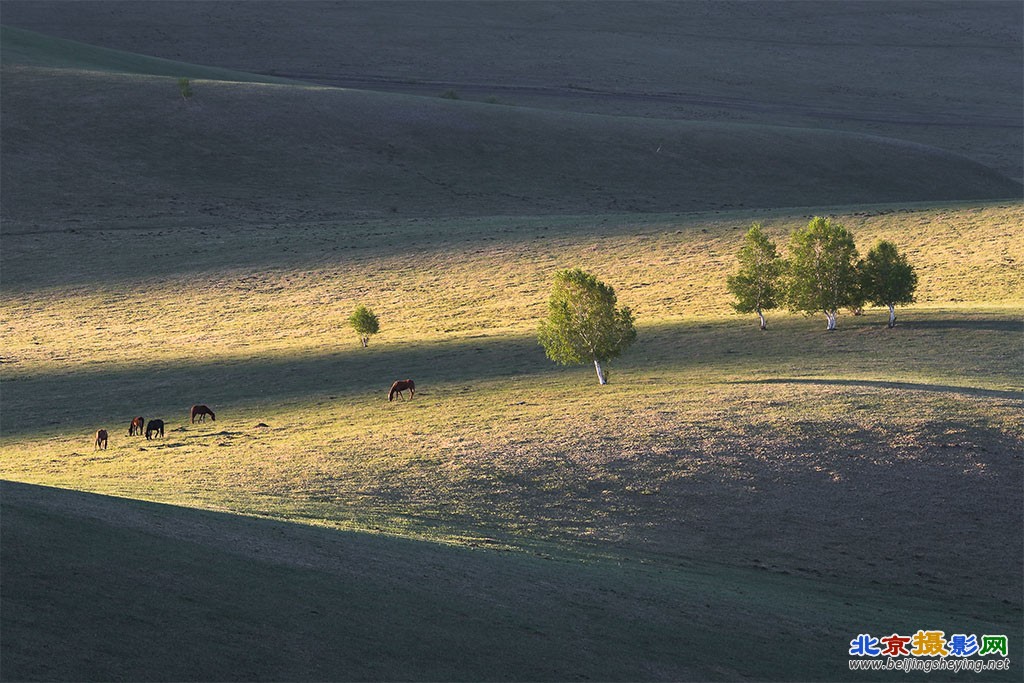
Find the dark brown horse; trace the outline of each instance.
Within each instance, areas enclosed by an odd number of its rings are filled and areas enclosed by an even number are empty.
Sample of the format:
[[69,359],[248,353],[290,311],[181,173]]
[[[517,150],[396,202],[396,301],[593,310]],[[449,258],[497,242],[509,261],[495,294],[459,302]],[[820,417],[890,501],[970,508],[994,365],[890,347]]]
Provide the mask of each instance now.
[[158,434],[162,439],[164,436],[164,421],[157,419],[151,419],[146,426],[145,434],[147,441],[155,437],[152,435]]
[[211,420],[215,421],[215,414],[210,408],[205,405],[192,405],[190,416],[192,423],[195,423],[197,416],[200,422],[205,422],[206,415],[210,416]]
[[410,401],[415,393],[415,383],[410,379],[396,381],[394,382],[389,392],[388,399],[390,403],[393,399],[394,395],[397,393],[402,400],[404,400],[404,396],[402,392],[406,390],[410,391]]
[[107,430],[103,429],[99,429],[96,433],[95,438],[95,445],[94,450],[102,449],[106,450],[108,443],[108,434]]
[[144,418],[140,416],[134,418],[131,422],[129,427],[128,436],[142,435],[144,428]]

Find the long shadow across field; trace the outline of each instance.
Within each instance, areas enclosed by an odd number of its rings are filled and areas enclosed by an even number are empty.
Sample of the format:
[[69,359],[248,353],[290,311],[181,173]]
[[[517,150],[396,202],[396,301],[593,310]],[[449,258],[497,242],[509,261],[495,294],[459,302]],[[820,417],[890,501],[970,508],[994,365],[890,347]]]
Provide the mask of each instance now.
[[420,396],[429,395],[435,385],[555,371],[532,336],[398,345],[381,345],[357,351],[330,351],[314,355],[233,358],[97,368],[71,373],[59,373],[5,378],[3,433],[9,437],[31,432],[60,430],[142,414],[173,421],[178,416],[187,421],[189,405],[201,402],[214,406],[245,405],[256,421],[261,406],[296,400],[371,400],[386,403],[388,388],[396,379],[415,378]]
[[[729,567],[648,567],[626,557],[614,559],[476,551],[402,539],[330,530],[7,482],[3,482],[2,679],[9,680],[566,680],[581,678],[608,680],[834,680],[847,678],[847,642],[860,631],[877,623],[905,626],[938,624],[948,605],[919,600],[890,600],[873,588],[841,586]],[[1006,625],[968,618],[958,624],[982,634]]]
[[1024,391],[1011,391],[987,389],[972,387],[908,382],[840,379],[816,379],[780,378],[776,379],[752,380],[737,382],[743,384],[800,384],[820,386],[839,386],[894,389],[948,393],[990,398],[1001,398],[1024,401]]
[[[79,371],[21,375],[13,371],[4,378],[3,437],[83,429],[87,431],[141,414],[174,421],[178,415],[186,419],[189,405],[200,403],[246,410],[258,421],[261,408],[288,402],[342,400],[373,403],[386,401],[386,390],[395,379],[414,378],[421,396],[471,383],[507,382],[514,378],[565,376],[575,382],[592,380],[588,368],[562,368],[549,362],[532,334],[406,343],[379,344],[366,349],[332,350],[295,356],[244,357],[91,367]],[[914,320],[903,324],[908,331],[919,326],[943,335],[940,343],[930,341],[909,353],[905,333],[885,331],[884,324],[862,321],[844,323],[850,327],[834,334],[808,328],[808,322],[795,319],[778,323],[772,332],[760,335],[754,326],[735,322],[672,322],[641,328],[638,344],[612,366],[614,382],[642,381],[657,384],[660,370],[691,373],[693,380],[782,382],[872,388],[914,389],[993,398],[1022,399],[1022,392],[956,385],[853,378],[823,379],[860,367],[886,368],[885,374],[923,371],[975,377],[980,385],[992,380],[1003,382],[1015,372],[1013,357],[980,356],[971,350],[972,332],[991,330],[1013,332],[1013,323],[1004,317],[982,315],[955,321],[955,334],[946,334],[947,323]]]
[[[499,216],[432,219],[406,218],[294,222],[270,215],[259,221],[188,216],[169,219],[141,219],[120,227],[101,221],[88,225],[19,228],[8,223],[4,231],[5,248],[0,255],[4,275],[0,288],[15,295],[53,287],[98,286],[105,290],[130,289],[138,282],[156,278],[229,278],[234,269],[264,272],[280,269],[301,271],[378,259],[417,260],[435,256],[448,260],[452,252],[497,249],[543,252],[552,241],[598,240],[662,235],[668,233],[704,236],[701,231],[726,226],[735,230],[736,243],[752,220],[784,221],[797,227],[816,214],[911,214],[943,207],[1002,205],[1003,202],[958,202],[840,205],[646,214],[630,213],[566,216]],[[127,243],[145,243],[146,251],[124,251]]]

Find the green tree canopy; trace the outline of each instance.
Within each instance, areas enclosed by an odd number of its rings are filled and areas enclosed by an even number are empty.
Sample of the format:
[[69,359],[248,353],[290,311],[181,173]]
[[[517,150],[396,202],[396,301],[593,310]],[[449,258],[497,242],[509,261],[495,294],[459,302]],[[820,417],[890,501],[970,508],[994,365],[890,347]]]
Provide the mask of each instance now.
[[778,304],[779,294],[779,279],[783,270],[783,263],[777,251],[775,243],[763,232],[761,224],[755,222],[746,234],[743,245],[738,254],[740,269],[738,273],[727,278],[727,288],[735,297],[732,307],[739,313],[757,312],[760,322],[760,329],[765,330],[767,326],[763,311],[775,308]]
[[613,288],[597,280],[594,276],[578,268],[557,272],[548,305],[548,315],[540,325],[538,339],[550,359],[561,364],[581,364],[593,362],[601,385],[607,383],[601,364],[619,356],[636,338],[633,314],[628,307],[616,308],[617,299]]
[[363,347],[367,347],[371,335],[376,334],[379,330],[379,320],[375,313],[364,305],[359,305],[348,319],[350,324],[359,336]]
[[913,303],[917,282],[917,276],[913,267],[909,264],[906,256],[899,253],[897,248],[892,242],[881,240],[869,252],[867,256],[860,264],[862,292],[866,300],[878,306],[887,306],[890,312],[888,327],[894,327],[896,318],[894,310],[897,304]]
[[792,236],[789,249],[790,257],[787,263],[786,299],[790,310],[808,313],[824,312],[828,321],[827,330],[834,330],[839,309],[855,303],[859,284],[859,274],[857,270],[857,251],[852,234],[849,230],[828,218],[814,217],[805,228],[797,230]]

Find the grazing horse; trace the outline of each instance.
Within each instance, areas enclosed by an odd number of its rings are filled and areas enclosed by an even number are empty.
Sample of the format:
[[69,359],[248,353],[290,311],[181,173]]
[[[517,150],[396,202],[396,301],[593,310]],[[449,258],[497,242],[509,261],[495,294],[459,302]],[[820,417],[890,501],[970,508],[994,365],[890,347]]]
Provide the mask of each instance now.
[[215,421],[215,414],[210,408],[205,405],[193,405],[190,414],[191,422],[195,423],[197,416],[200,422],[205,422],[205,418],[208,414],[212,420]]
[[388,399],[390,403],[393,399],[394,395],[397,393],[402,400],[404,400],[404,396],[402,392],[406,390],[410,391],[410,401],[415,393],[415,383],[410,379],[396,381],[394,382],[389,392]]
[[150,440],[157,432],[162,439],[164,436],[164,421],[157,419],[151,419],[146,426],[145,435],[147,440]]
[[129,436],[140,435],[140,437],[143,433],[144,425],[144,418],[140,416],[136,417],[131,421],[128,433]]
[[102,449],[105,450],[107,449],[108,441],[108,434],[107,430],[103,429],[99,429],[96,433],[95,438],[95,443],[94,450]]

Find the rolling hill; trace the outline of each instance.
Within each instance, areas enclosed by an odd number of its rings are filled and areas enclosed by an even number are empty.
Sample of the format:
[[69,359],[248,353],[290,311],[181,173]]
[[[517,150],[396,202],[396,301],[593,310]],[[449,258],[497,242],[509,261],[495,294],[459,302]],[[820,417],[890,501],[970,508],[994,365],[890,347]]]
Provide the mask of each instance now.
[[[166,74],[169,64],[115,53],[89,52],[82,69],[18,64],[43,62],[46,45],[64,61],[70,50],[59,41],[36,40],[31,51],[11,48],[3,60],[2,143],[3,216],[9,231],[95,220],[108,227],[127,227],[150,221],[174,224],[214,221],[332,220],[353,217],[617,213],[852,204],[875,202],[1004,198],[1019,195],[1020,185],[983,165],[954,154],[908,142],[832,130],[592,115],[339,88],[195,79],[191,100],[181,97],[175,78],[138,74],[149,67]],[[95,69],[132,68],[130,75]],[[194,66],[181,65],[181,74],[197,73]]]
[[6,0],[3,23],[109,48],[248,72],[295,77],[323,84],[436,96],[451,88],[465,97],[562,111],[838,130],[902,139],[965,155],[1019,181],[1024,176],[1021,129],[1024,112],[1022,32],[1024,12],[1018,2],[938,3],[926,0],[826,3],[790,2],[386,2],[224,2],[193,4],[155,0],[139,3]]
[[[882,591],[821,586],[803,577],[774,576],[756,568],[737,569],[698,562],[680,568],[586,554],[553,557],[542,547],[529,554],[499,552],[412,541],[385,535],[345,532],[4,482],[0,487],[5,522],[1,530],[6,566],[34,567],[31,572],[7,574],[2,588],[5,633],[18,633],[18,639],[4,639],[4,680],[547,680],[556,681],[584,677],[609,681],[733,679],[743,677],[834,679],[840,672],[827,659],[780,653],[766,629],[801,635],[803,651],[825,651],[853,629],[872,627],[885,600]],[[904,623],[939,618],[941,603],[922,599],[888,612]],[[999,622],[972,618],[962,624],[979,632],[1001,627]]]
[[[849,642],[860,633],[1007,633],[1012,654],[1021,638],[1024,393],[1019,368],[1023,290],[1020,3],[531,3],[5,2],[0,40],[0,325],[3,390],[0,417],[0,680],[865,680],[847,666]],[[772,310],[769,333],[730,311],[725,284],[745,229],[757,220],[780,245],[813,215],[831,215],[853,231],[862,254],[880,239],[894,240],[921,277],[916,299],[891,330],[878,310],[842,316],[834,333],[819,320]],[[553,272],[576,265],[601,276],[638,315],[639,339],[598,389],[589,368],[554,367],[535,341]],[[382,331],[363,349],[346,323],[357,303],[379,312]],[[132,416],[166,420],[166,437],[150,441],[124,433]],[[415,377],[416,400],[386,402],[391,380]],[[192,403],[215,407],[216,421],[189,423]],[[110,449],[95,450],[91,435],[109,428]],[[182,97],[177,78],[191,78],[193,97]],[[1016,681],[1019,667],[985,678]]]

